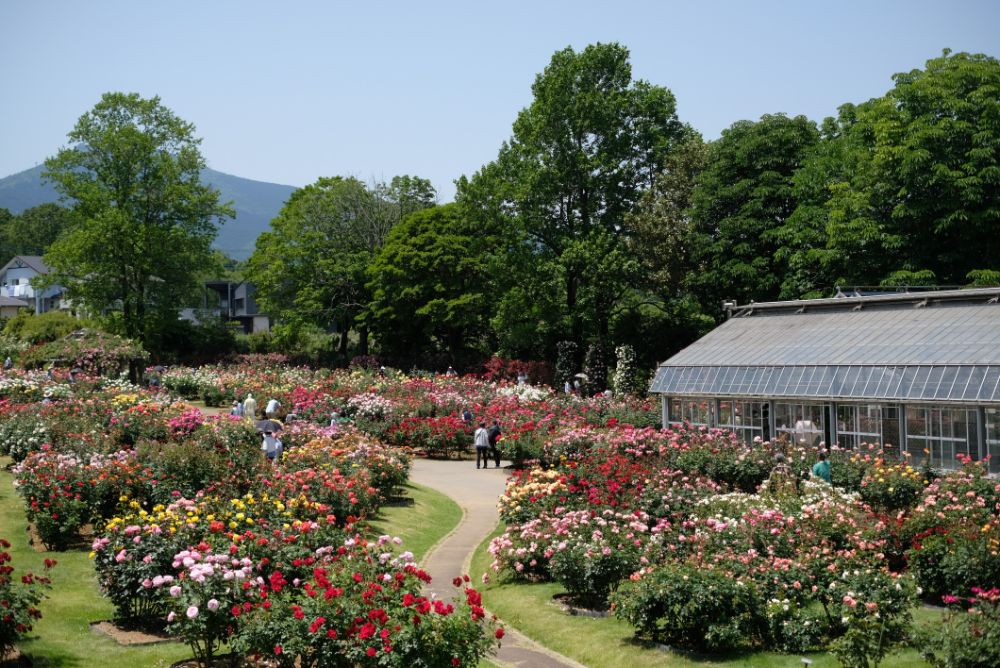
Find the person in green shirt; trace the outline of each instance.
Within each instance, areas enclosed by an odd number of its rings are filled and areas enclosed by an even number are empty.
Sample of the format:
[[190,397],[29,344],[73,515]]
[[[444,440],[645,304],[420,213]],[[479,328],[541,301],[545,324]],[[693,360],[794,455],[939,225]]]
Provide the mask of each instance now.
[[819,454],[819,460],[813,465],[812,470],[813,476],[824,480],[829,484],[831,481],[831,467],[826,455],[826,453],[821,451]]

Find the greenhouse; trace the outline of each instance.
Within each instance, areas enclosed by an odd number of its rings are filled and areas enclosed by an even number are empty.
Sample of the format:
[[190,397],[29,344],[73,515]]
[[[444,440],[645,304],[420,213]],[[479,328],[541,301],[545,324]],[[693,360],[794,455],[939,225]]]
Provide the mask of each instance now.
[[863,442],[909,453],[912,463],[954,469],[964,454],[978,461],[990,456],[990,472],[1000,472],[1000,288],[865,295],[856,293],[823,299],[731,305],[725,323],[658,366],[650,391],[661,395],[664,424],[688,424],[732,429],[742,440],[780,439],[809,444],[832,443],[844,448],[858,448]]

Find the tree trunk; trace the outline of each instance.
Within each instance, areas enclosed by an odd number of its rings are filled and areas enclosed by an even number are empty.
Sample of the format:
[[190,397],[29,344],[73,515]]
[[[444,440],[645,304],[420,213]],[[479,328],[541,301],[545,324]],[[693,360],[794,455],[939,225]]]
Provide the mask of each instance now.
[[571,323],[570,339],[577,345],[577,358],[575,361],[577,368],[581,368],[583,351],[582,330],[582,321],[577,309],[577,299],[578,281],[576,275],[572,272],[567,272],[566,289],[566,303]]
[[340,333],[339,345],[338,350],[339,355],[346,358],[348,350],[348,340],[349,330],[345,328]]
[[369,331],[367,326],[361,326],[359,329],[359,355],[369,355]]

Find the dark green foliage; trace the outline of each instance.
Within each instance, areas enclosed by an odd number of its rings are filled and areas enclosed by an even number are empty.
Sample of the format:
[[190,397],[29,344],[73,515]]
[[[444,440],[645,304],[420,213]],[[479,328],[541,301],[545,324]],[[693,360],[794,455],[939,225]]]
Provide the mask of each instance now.
[[[628,291],[639,266],[625,250],[623,220],[664,165],[672,146],[692,134],[677,118],[674,97],[667,89],[632,79],[628,50],[617,44],[595,44],[577,52],[570,48],[558,52],[532,85],[533,102],[517,116],[511,139],[502,146],[497,159],[468,179],[459,180],[459,198],[476,218],[505,230],[502,250],[507,271],[499,277],[502,295],[497,318],[492,319],[505,354],[519,356],[541,343],[550,356],[556,342],[568,338],[579,345],[592,336],[606,338],[614,307]],[[528,331],[519,315],[535,323]]]
[[587,376],[584,386],[584,390],[589,396],[608,389],[608,352],[603,342],[599,340],[592,343],[588,348],[584,362],[584,372]]
[[5,209],[0,209],[0,266],[4,265],[16,255],[43,255],[62,232],[69,228],[71,221],[71,211],[55,203],[45,203],[25,210],[20,215],[13,215]]
[[237,350],[234,329],[217,319],[198,324],[185,320],[180,320],[176,316],[154,321],[147,339],[146,345],[155,358],[165,363],[177,363],[196,364],[214,361]]
[[611,599],[615,607],[615,615],[629,622],[644,637],[676,647],[719,652],[749,648],[759,644],[765,624],[762,601],[753,583],[738,582],[723,572],[708,571],[698,567],[672,562],[648,571],[640,580],[625,580]]
[[[992,592],[979,592],[972,598],[959,600],[948,613],[942,623],[926,624],[919,627],[914,637],[914,644],[925,659],[937,668],[994,668],[1000,664],[1000,599],[995,588]],[[967,611],[961,608],[967,602],[973,606]]]
[[578,347],[576,343],[571,340],[560,341],[557,345],[557,354],[555,378],[555,383],[558,388],[562,388],[566,382],[572,383],[574,375],[578,366]]
[[788,261],[797,275],[786,284],[785,295],[795,296],[837,283],[865,285],[942,284],[995,284],[1000,238],[995,224],[1000,216],[1000,62],[990,56],[946,53],[927,62],[925,69],[894,75],[895,86],[885,95],[856,106],[845,104],[837,118],[825,121],[823,142],[796,176],[796,197],[802,202],[783,232]]
[[365,321],[377,336],[381,353],[398,365],[427,364],[428,359],[439,356],[462,365],[483,358],[488,350],[489,331],[483,326],[489,319],[492,308],[488,257],[495,240],[471,223],[458,204],[449,204],[413,213],[391,231],[368,269],[372,299]]
[[721,138],[710,145],[706,165],[698,177],[692,200],[693,259],[699,270],[691,274],[689,281],[708,313],[721,313],[722,299],[735,299],[741,303],[771,300],[778,296],[787,266],[777,257],[780,246],[776,233],[796,208],[791,179],[808,152],[818,142],[819,134],[814,122],[802,116],[792,118],[777,114],[764,116],[757,122],[739,121],[723,132]]
[[[325,330],[335,329],[340,335],[338,353],[346,359],[349,334],[371,299],[366,272],[390,230],[410,213],[433,205],[437,195],[428,181],[415,177],[393,177],[389,184],[377,183],[368,186],[354,178],[324,178],[294,192],[271,225],[271,230],[258,237],[255,251],[247,263],[246,278],[256,284],[262,310],[281,320],[293,337],[302,327],[312,326]],[[368,330],[363,326],[358,328],[360,354],[367,354]]]

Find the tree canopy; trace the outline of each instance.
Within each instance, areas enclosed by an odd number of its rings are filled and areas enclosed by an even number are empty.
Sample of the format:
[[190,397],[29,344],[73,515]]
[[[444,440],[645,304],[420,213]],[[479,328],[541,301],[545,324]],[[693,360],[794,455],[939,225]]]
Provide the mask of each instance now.
[[549,333],[549,348],[554,349],[555,340],[567,337],[579,343],[590,337],[607,338],[613,306],[624,293],[633,268],[627,265],[622,247],[622,221],[662,169],[671,148],[693,132],[677,119],[675,99],[668,89],[632,79],[628,50],[617,44],[595,44],[578,53],[569,47],[556,53],[532,86],[534,100],[514,121],[512,137],[500,149],[497,159],[459,185],[459,200],[486,223],[508,227],[505,237],[509,265],[517,268],[501,299],[500,312],[523,312],[536,293],[557,289],[555,303],[535,315],[542,320],[538,328]]
[[[392,228],[411,212],[433,205],[437,195],[429,181],[414,176],[399,176],[390,181],[369,186],[354,178],[333,177],[323,178],[293,193],[271,225],[271,230],[258,238],[255,250],[248,262],[246,276],[256,284],[258,299],[265,310],[295,330],[307,324],[326,330],[335,326],[341,333],[341,350],[346,353],[347,335],[370,302],[371,294],[366,285],[368,268]],[[367,349],[367,328],[361,326],[362,348]]]
[[44,257],[54,270],[48,280],[66,287],[71,298],[96,314],[115,312],[127,337],[145,340],[150,326],[159,318],[176,319],[178,306],[197,286],[195,277],[199,267],[211,260],[210,245],[215,236],[219,219],[233,216],[231,207],[220,204],[218,191],[200,182],[199,174],[204,165],[193,125],[180,119],[160,103],[159,98],[143,99],[138,94],[106,93],[91,111],[82,116],[68,136],[70,145],[46,161],[45,177],[51,181],[69,206],[74,217],[70,226],[52,245]]
[[448,363],[462,363],[481,359],[492,350],[486,345],[490,332],[482,326],[489,318],[491,305],[490,301],[489,250],[494,241],[471,224],[457,203],[417,211],[389,232],[385,244],[375,257],[368,271],[372,296],[368,319],[380,342],[380,349],[394,359],[416,362],[438,356]]
[[796,202],[793,193],[793,175],[819,138],[816,124],[803,116],[791,118],[781,114],[763,116],[758,122],[739,121],[723,132],[721,138],[710,145],[706,165],[698,177],[692,197],[692,251],[697,270],[691,274],[691,283],[708,311],[721,312],[721,301],[725,298],[736,299],[742,303],[752,300],[761,301],[775,297],[782,283],[786,266],[776,257],[779,246],[775,233],[795,210]]
[[4,265],[16,255],[43,255],[51,245],[70,225],[72,214],[68,209],[55,203],[46,203],[24,210],[20,215],[14,215],[5,209],[0,209],[0,266]]
[[614,43],[557,51],[532,85],[532,102],[514,118],[511,135],[482,169],[457,181],[457,204],[437,207],[430,182],[411,176],[370,184],[342,177],[322,179],[294,193],[259,243],[247,271],[264,307],[291,329],[308,326],[341,332],[340,353],[347,354],[348,332],[358,332],[358,352],[366,354],[369,328],[376,336],[376,352],[401,363],[440,366],[494,353],[509,357],[554,360],[559,349],[561,378],[585,367],[598,386],[617,346],[630,345],[643,369],[683,347],[722,317],[721,300],[756,301],[830,295],[837,285],[951,284],[984,285],[1000,282],[1000,63],[990,56],[946,53],[920,69],[896,75],[887,94],[859,104],[846,104],[823,122],[777,113],[735,122],[716,140],[707,142],[677,117],[675,98],[667,88],[633,79],[628,50]]
[[945,52],[941,57],[929,60],[924,69],[894,75],[895,86],[885,95],[859,105],[844,105],[837,119],[828,120],[820,150],[807,161],[797,179],[802,202],[785,233],[800,242],[791,254],[792,261],[817,266],[819,273],[810,283],[829,289],[834,284],[883,285],[914,283],[964,285],[997,270],[1000,236],[1000,61],[987,56]]

